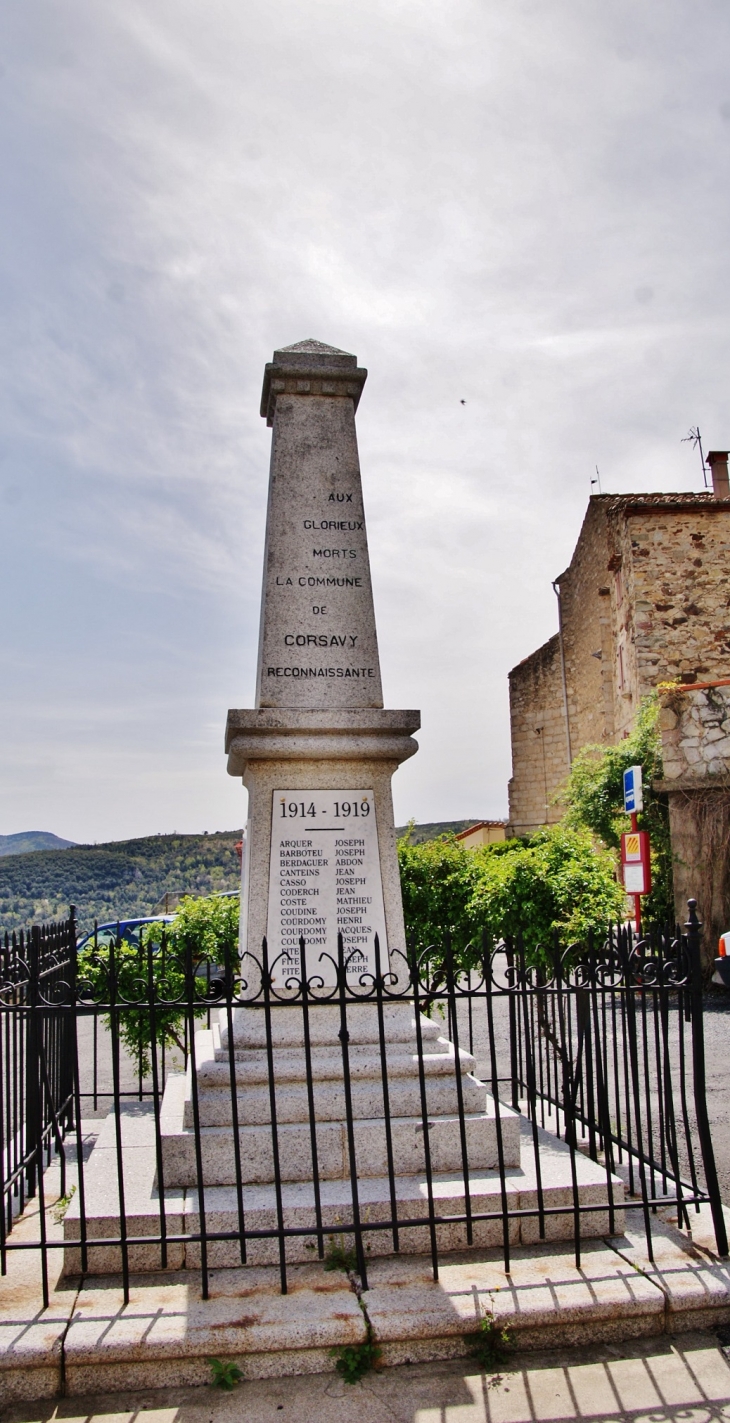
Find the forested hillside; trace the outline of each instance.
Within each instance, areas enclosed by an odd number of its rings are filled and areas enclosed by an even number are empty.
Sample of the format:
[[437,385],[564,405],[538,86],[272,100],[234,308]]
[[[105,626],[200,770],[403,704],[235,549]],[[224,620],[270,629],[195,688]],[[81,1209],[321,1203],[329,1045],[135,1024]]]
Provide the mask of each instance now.
[[11,855],[0,858],[0,932],[67,916],[69,904],[75,903],[80,927],[92,927],[92,923],[148,915],[167,893],[189,892],[200,894],[239,888],[240,872],[235,846],[241,835],[240,830],[206,835],[168,835],[90,846],[76,846],[62,850]]
[[71,846],[74,842],[63,839],[50,832],[35,831],[5,835],[0,835],[0,856],[18,854],[33,853],[44,850],[59,850]]
[[[198,895],[239,888],[240,872],[234,845],[242,836],[240,830],[204,835],[162,835],[126,841],[0,857],[0,932],[67,916],[69,904],[76,904],[79,927],[91,927],[95,918],[100,922],[143,916],[152,912],[166,894],[192,893]],[[412,828],[411,843],[416,845],[446,832],[467,828],[474,820],[423,824]],[[396,833],[401,836],[407,827],[400,827]]]

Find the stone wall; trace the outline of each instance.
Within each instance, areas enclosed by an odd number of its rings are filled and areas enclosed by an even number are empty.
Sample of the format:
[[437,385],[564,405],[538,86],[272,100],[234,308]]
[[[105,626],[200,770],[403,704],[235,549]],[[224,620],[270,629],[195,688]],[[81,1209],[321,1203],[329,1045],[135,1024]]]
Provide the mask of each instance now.
[[[710,494],[596,496],[591,498],[569,568],[556,581],[559,589],[572,757],[588,744],[614,744],[631,732],[642,698],[663,681],[723,680],[730,668],[730,501],[714,499]],[[528,830],[560,818],[555,802],[568,773],[559,642],[555,637],[510,673],[513,767],[510,785],[510,824]],[[546,718],[544,755],[536,725]]]
[[507,831],[508,836],[529,833],[542,825],[558,822],[562,814],[562,807],[555,803],[555,796],[568,775],[568,762],[559,637],[555,635],[543,646],[513,669],[509,678],[513,776],[509,783],[510,816]]
[[718,936],[730,928],[730,679],[711,684],[680,687],[660,692],[663,778],[655,787],[668,795],[673,864],[676,916],[681,923],[686,917],[688,897],[696,898],[705,927],[704,948],[708,962],[714,955]]
[[660,717],[664,778],[667,788],[703,788],[716,778],[725,778],[730,785],[730,679],[709,684],[674,688],[660,693],[661,707]]
[[682,505],[647,503],[626,506],[612,517],[612,523],[623,525],[620,538],[625,566],[629,566],[633,609],[637,684],[640,697],[662,681],[704,682],[727,677],[730,663],[730,504],[698,496]]
[[571,741],[573,755],[585,745],[612,741],[614,737],[614,640],[612,624],[609,534],[606,510],[601,498],[591,500],[570,566],[557,581],[559,586]]

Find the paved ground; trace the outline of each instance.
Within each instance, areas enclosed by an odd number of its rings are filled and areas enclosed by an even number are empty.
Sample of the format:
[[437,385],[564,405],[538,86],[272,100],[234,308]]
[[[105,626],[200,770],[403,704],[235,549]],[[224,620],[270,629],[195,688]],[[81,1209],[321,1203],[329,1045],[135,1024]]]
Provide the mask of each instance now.
[[715,1334],[701,1333],[515,1357],[496,1374],[484,1375],[462,1361],[388,1369],[349,1386],[332,1374],[246,1382],[228,1394],[212,1387],[88,1396],[35,1404],[18,1404],[3,1411],[3,1423],[137,1423],[266,1423],[293,1418],[298,1423],[534,1423],[564,1423],[576,1419],[599,1423],[711,1423],[730,1420],[730,1366]]

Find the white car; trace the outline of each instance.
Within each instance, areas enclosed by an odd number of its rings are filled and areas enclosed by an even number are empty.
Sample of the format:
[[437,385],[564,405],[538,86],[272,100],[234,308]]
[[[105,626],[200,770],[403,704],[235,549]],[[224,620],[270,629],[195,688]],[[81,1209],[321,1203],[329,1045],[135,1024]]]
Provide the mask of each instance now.
[[719,937],[718,955],[715,959],[715,970],[712,977],[712,982],[724,986],[730,987],[730,930]]

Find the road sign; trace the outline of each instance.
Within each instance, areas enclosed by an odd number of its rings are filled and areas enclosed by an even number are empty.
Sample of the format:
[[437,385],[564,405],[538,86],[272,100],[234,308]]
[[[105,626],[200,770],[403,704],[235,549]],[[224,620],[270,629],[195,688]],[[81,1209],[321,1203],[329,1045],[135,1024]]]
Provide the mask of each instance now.
[[637,813],[643,810],[643,798],[642,767],[639,765],[631,767],[624,771],[623,776],[624,809],[625,813]]
[[651,873],[649,836],[646,832],[632,831],[621,836],[621,858],[623,881],[627,894],[640,895],[647,894],[651,889]]

